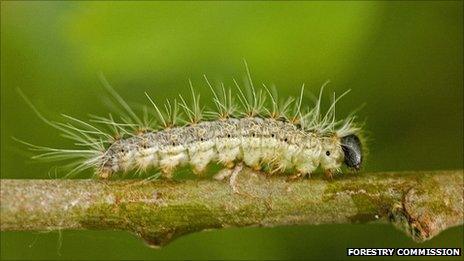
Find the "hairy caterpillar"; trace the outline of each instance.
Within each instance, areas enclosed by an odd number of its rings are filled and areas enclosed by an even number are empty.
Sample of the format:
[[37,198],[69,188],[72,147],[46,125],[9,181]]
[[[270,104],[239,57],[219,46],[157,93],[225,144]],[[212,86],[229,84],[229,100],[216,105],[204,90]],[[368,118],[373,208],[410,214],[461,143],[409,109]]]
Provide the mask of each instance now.
[[202,173],[211,162],[217,162],[232,170],[228,175],[235,175],[243,164],[254,169],[263,169],[269,173],[282,172],[291,169],[295,171],[297,176],[304,176],[313,173],[320,165],[330,177],[334,171],[339,171],[343,163],[348,167],[358,171],[364,158],[360,137],[361,129],[354,124],[355,116],[352,115],[341,121],[335,121],[335,105],[346,92],[336,99],[335,95],[330,107],[325,114],[321,113],[322,86],[314,107],[302,109],[304,84],[298,98],[279,99],[276,93],[265,86],[257,91],[251,78],[249,70],[245,63],[248,79],[244,91],[234,79],[237,95],[223,85],[216,91],[205,76],[206,83],[211,90],[216,111],[205,111],[200,104],[200,96],[196,95],[190,81],[192,96],[191,105],[179,94],[179,99],[167,100],[163,110],[145,93],[153,107],[151,111],[144,107],[144,117],[140,118],[133,110],[114,90],[102,76],[103,84],[121,109],[119,123],[110,113],[108,117],[92,117],[88,123],[67,115],[62,115],[70,121],[63,123],[50,121],[42,116],[21,92],[26,101],[43,121],[62,132],[64,136],[76,142],[79,149],[59,149],[28,144],[34,150],[41,151],[34,158],[58,160],[72,160],[72,174],[93,167],[97,176],[108,179],[113,173],[132,171],[143,172],[151,168],[159,168],[165,177],[170,177],[177,167],[190,164],[195,173]]

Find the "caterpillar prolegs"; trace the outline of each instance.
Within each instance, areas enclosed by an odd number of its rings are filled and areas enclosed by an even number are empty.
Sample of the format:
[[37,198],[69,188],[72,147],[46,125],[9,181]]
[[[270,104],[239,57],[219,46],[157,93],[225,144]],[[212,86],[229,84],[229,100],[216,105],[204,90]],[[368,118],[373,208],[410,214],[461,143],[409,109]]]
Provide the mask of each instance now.
[[319,166],[329,175],[340,170],[343,164],[358,171],[363,161],[363,147],[360,138],[361,129],[354,123],[356,117],[352,115],[343,120],[335,121],[335,105],[346,92],[337,98],[334,96],[329,108],[325,113],[321,112],[322,87],[314,106],[303,108],[303,86],[299,98],[278,99],[275,89],[271,90],[265,86],[258,91],[253,84],[247,67],[247,87],[242,89],[234,79],[235,89],[226,89],[223,84],[216,91],[205,76],[206,85],[210,88],[216,110],[206,111],[200,103],[200,96],[195,94],[193,85],[189,83],[192,96],[189,103],[181,95],[176,99],[166,101],[163,111],[147,93],[152,108],[145,107],[143,117],[139,117],[134,111],[114,90],[102,76],[102,81],[108,92],[121,109],[118,122],[110,113],[108,117],[93,117],[87,122],[65,115],[66,123],[52,122],[43,117],[23,95],[34,110],[45,122],[62,132],[64,136],[74,141],[78,149],[60,149],[30,145],[33,150],[41,151],[34,158],[61,160],[71,160],[71,174],[93,167],[97,176],[107,178],[118,172],[138,171],[143,172],[158,168],[164,176],[170,178],[177,167],[190,165],[195,173],[202,173],[212,161],[230,168],[238,164],[273,173],[283,173],[287,170],[292,170],[298,176],[303,176],[313,173]]

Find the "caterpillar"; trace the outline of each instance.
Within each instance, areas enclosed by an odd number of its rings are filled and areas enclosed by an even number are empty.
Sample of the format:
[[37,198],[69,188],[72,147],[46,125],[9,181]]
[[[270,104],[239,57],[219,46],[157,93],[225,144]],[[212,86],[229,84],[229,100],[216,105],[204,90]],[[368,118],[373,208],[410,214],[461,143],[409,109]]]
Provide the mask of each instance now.
[[121,96],[115,91],[104,77],[100,75],[103,85],[119,109],[119,122],[110,114],[106,117],[92,116],[88,122],[63,114],[68,121],[63,123],[48,120],[37,110],[24,94],[20,93],[37,115],[46,123],[62,132],[63,136],[75,142],[77,149],[66,149],[38,146],[26,143],[32,150],[40,151],[32,158],[54,160],[70,160],[71,174],[91,168],[95,170],[96,177],[109,178],[115,173],[132,171],[143,173],[153,168],[159,169],[164,177],[171,178],[176,169],[181,166],[190,165],[196,174],[202,174],[211,162],[219,163],[229,170],[228,175],[233,177],[244,166],[270,173],[284,173],[289,170],[293,170],[297,177],[303,177],[312,173],[320,166],[330,178],[334,172],[340,172],[343,164],[355,171],[361,168],[363,161],[363,151],[362,132],[353,114],[342,120],[335,120],[335,105],[348,91],[338,97],[334,95],[328,110],[322,114],[321,103],[323,90],[328,81],[321,87],[314,106],[303,108],[304,84],[297,98],[280,99],[275,89],[269,88],[263,84],[259,90],[254,86],[248,66],[245,62],[247,76],[246,88],[242,88],[234,78],[235,89],[227,88],[222,84],[216,90],[205,75],[204,79],[212,94],[215,109],[206,111],[200,102],[200,95],[196,94],[190,80],[190,89],[192,96],[189,103],[181,94],[178,99],[166,100],[163,108],[156,103],[149,94],[145,93],[153,109],[143,106],[143,117],[139,117]]

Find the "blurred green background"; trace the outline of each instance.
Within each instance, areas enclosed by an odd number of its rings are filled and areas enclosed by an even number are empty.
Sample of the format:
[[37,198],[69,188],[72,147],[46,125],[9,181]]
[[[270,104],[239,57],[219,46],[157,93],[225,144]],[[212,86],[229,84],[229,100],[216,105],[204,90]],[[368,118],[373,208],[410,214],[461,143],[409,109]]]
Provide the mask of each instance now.
[[[106,115],[108,110],[103,101],[105,94],[96,74],[102,71],[120,94],[129,102],[146,103],[144,91],[148,91],[159,101],[187,91],[189,77],[207,102],[210,95],[202,79],[204,73],[214,82],[224,81],[230,87],[233,76],[241,80],[245,74],[242,58],[248,60],[255,83],[275,84],[283,95],[297,95],[302,82],[315,94],[326,80],[332,80],[327,90],[340,93],[348,89],[353,90],[336,108],[340,117],[365,104],[358,116],[367,123],[370,153],[365,166],[366,171],[463,169],[463,2],[390,2],[129,2],[3,2],[1,6],[1,178],[49,178],[50,164],[32,162],[24,148],[12,140],[12,136],[31,141],[36,144],[62,147],[70,144],[35,116],[16,92],[16,88],[22,89],[45,115],[52,119],[60,119],[60,112],[87,119],[88,114]],[[1,259],[7,259],[229,259],[267,259],[344,258],[347,247],[463,247],[463,227],[454,228],[423,244],[416,244],[388,225],[334,225],[296,227],[231,229],[192,234],[179,239],[161,250],[151,249],[134,236],[124,232],[106,231],[64,231],[60,233],[1,233]]]

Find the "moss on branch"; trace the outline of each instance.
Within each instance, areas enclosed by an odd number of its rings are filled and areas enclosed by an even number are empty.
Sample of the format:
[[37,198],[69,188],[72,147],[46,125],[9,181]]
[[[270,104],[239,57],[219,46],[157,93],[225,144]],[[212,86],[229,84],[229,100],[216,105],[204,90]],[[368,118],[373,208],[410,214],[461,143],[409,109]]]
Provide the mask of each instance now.
[[417,241],[423,241],[431,238],[447,228],[464,223],[463,170],[451,171],[383,173],[368,173],[344,176],[331,181],[315,178],[288,182],[284,177],[268,177],[245,169],[239,176],[237,182],[238,193],[234,193],[228,183],[206,179],[177,182],[164,180],[158,180],[150,182],[133,180],[115,181],[79,180],[1,180],[1,231],[76,229],[105,229],[130,231],[139,235],[153,246],[163,245],[181,235],[206,229],[218,229],[226,227],[267,226],[310,224],[391,222]]

